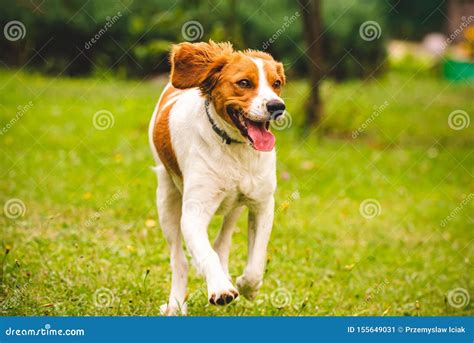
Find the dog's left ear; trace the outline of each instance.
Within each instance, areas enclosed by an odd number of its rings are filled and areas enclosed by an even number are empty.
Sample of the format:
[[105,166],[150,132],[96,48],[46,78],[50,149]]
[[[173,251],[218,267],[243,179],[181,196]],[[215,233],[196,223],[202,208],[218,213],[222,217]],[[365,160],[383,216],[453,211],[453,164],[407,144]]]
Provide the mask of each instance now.
[[229,61],[229,56],[233,53],[233,49],[231,43],[215,43],[211,41],[208,43],[183,43],[173,46],[170,59],[171,63],[171,84],[176,88],[182,89],[198,87],[205,93],[209,93],[218,81],[220,72],[225,65]]

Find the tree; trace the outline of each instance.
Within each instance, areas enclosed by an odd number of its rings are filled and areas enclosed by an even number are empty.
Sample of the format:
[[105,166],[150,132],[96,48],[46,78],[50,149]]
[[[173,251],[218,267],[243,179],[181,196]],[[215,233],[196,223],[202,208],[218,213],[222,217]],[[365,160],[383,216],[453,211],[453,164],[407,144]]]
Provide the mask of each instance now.
[[322,36],[321,7],[320,0],[300,0],[300,4],[303,16],[303,28],[307,49],[306,53],[310,80],[310,90],[308,99],[305,108],[305,122],[308,128],[320,123],[322,112],[322,105],[320,95],[320,84],[323,76],[322,45]]

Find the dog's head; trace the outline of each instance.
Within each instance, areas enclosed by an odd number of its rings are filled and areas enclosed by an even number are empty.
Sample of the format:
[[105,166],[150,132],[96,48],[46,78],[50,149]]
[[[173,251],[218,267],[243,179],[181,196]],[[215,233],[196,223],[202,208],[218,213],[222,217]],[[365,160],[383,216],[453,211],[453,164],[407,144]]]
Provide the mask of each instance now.
[[234,51],[230,43],[215,43],[211,41],[207,43],[183,43],[173,46],[171,57],[171,82],[174,87],[182,89],[198,87],[203,94],[211,98],[218,114],[238,131],[256,150],[269,151],[273,149],[275,142],[275,138],[269,130],[269,122],[284,113],[285,105],[280,96],[281,89],[285,82],[284,69],[282,63],[276,62],[269,54],[254,50]]

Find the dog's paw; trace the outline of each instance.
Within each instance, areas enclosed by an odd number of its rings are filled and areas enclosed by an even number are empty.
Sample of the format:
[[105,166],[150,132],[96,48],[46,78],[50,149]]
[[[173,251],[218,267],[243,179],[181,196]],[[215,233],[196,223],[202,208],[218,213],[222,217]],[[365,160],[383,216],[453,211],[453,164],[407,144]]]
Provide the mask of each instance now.
[[225,290],[211,293],[209,296],[209,300],[210,304],[215,305],[226,305],[228,304],[238,297],[239,293],[236,289],[232,288],[232,289]]
[[160,306],[160,313],[165,316],[171,316],[186,315],[187,313],[187,306],[188,305],[184,304],[180,307],[176,305],[170,305],[166,303]]
[[260,279],[256,280],[250,280],[245,277],[245,275],[241,275],[243,276],[238,277],[236,283],[239,293],[243,295],[246,299],[253,300],[257,295],[258,291],[262,285],[262,281]]
[[213,285],[209,284],[208,289],[209,303],[213,305],[224,305],[228,304],[238,297],[239,293],[233,286],[229,280],[225,279],[220,285]]

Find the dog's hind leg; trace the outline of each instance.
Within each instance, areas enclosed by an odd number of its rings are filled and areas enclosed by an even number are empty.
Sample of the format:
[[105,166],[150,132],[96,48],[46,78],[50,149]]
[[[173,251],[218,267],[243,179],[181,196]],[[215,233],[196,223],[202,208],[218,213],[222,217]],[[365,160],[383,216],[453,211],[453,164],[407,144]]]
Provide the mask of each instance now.
[[158,167],[157,173],[158,177],[157,200],[157,205],[160,225],[168,243],[170,251],[170,258],[172,273],[171,289],[168,303],[161,306],[161,312],[166,315],[186,314],[187,309],[185,301],[187,281],[188,265],[183,246],[180,225],[181,217],[182,197],[166,170],[162,167]]
[[228,267],[229,254],[231,245],[232,235],[236,227],[236,223],[241,213],[242,213],[243,207],[238,207],[234,209],[227,213],[224,217],[223,223],[220,231],[213,245],[214,249],[218,255],[220,260],[221,265],[224,271],[230,278],[229,274]]
[[272,197],[255,208],[249,209],[249,220],[248,235],[249,239],[248,246],[248,261],[243,274],[237,278],[236,282],[239,292],[247,298],[252,300],[256,296],[258,291],[262,284],[265,267],[267,248],[268,243],[271,233],[273,221],[274,207],[274,199]]

